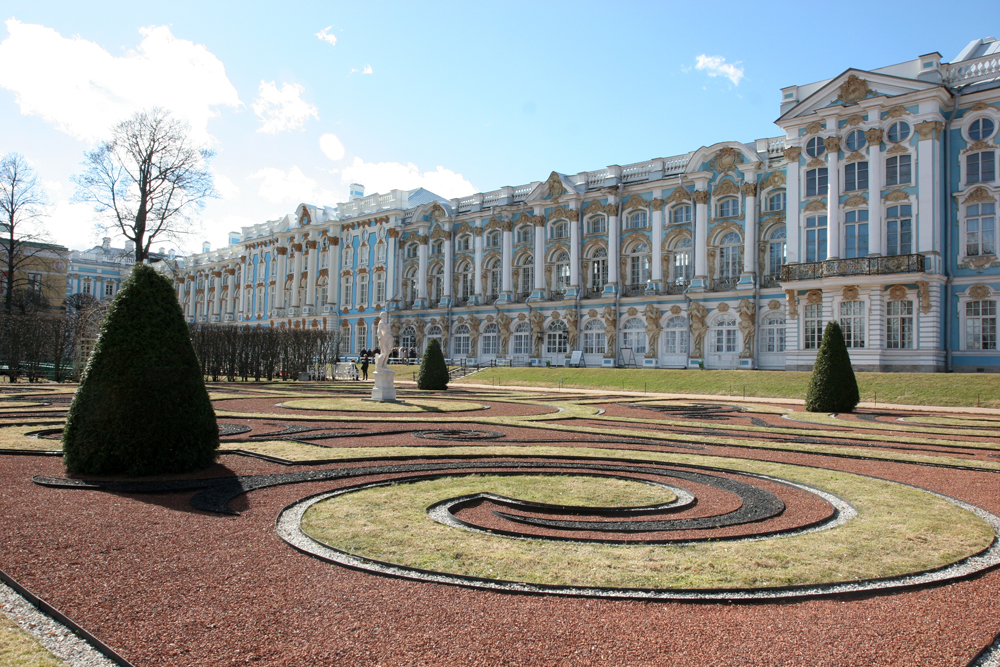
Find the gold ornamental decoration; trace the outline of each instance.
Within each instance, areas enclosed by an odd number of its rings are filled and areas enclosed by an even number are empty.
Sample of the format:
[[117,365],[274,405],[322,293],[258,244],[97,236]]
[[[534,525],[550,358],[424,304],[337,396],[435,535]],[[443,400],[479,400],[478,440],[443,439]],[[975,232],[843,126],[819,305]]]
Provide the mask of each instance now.
[[818,289],[813,289],[808,292],[806,296],[806,301],[808,305],[819,305],[822,301],[822,291]]
[[895,285],[889,288],[889,301],[901,301],[906,299],[908,293],[907,288],[903,285]]
[[833,102],[842,102],[846,105],[855,104],[867,98],[869,94],[875,93],[869,86],[867,81],[851,73],[843,84],[839,87],[839,96]]
[[980,300],[988,298],[991,296],[991,291],[989,287],[981,283],[976,283],[967,289],[967,294],[970,299],[976,300]]

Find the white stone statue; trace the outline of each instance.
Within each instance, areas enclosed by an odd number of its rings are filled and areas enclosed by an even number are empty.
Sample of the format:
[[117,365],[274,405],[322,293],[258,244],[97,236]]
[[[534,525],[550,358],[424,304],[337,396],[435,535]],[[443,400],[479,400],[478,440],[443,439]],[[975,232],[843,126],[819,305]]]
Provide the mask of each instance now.
[[382,370],[383,371],[388,370],[388,360],[393,347],[394,339],[386,311],[382,311],[379,316],[379,323],[377,327],[377,338],[380,351],[375,358],[376,371]]

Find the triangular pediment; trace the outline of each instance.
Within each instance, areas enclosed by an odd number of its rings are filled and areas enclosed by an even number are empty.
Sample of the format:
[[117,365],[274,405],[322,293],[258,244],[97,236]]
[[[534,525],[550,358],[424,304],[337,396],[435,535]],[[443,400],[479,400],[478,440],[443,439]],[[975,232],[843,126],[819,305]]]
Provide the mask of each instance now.
[[537,201],[558,199],[562,195],[581,192],[581,190],[570,181],[567,176],[553,171],[546,180],[538,184],[527,197],[526,201]]
[[812,114],[820,110],[833,106],[842,106],[849,108],[868,99],[879,97],[889,98],[930,89],[941,88],[940,84],[925,81],[854,69],[849,69],[834,78],[784,112],[777,121],[778,123],[795,118]]

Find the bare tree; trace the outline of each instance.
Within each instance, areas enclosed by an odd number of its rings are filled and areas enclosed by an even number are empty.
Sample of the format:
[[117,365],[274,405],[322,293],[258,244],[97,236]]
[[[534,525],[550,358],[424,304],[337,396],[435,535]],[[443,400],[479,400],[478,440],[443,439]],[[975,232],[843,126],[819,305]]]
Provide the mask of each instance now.
[[15,294],[29,289],[29,274],[24,270],[44,248],[38,244],[44,239],[39,220],[44,214],[46,202],[45,194],[30,166],[24,157],[17,153],[9,153],[0,160],[0,215],[4,218],[0,222],[0,283],[5,284],[4,309],[8,314],[13,310]]
[[109,228],[115,228],[135,244],[135,259],[138,264],[148,258],[150,246],[159,237],[176,238],[190,229],[192,213],[203,208],[207,200],[217,196],[207,164],[215,152],[193,146],[188,124],[174,118],[165,109],[156,108],[139,112],[112,128],[112,138],[86,154],[84,173],[73,178],[78,187],[75,200],[92,203],[96,211],[107,215]]

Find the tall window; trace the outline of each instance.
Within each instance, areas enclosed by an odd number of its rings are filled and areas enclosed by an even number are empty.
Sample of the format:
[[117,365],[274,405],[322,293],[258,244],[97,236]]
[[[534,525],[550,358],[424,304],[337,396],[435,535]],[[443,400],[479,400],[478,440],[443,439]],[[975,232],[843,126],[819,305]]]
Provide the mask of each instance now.
[[474,293],[474,270],[472,264],[468,262],[464,262],[459,266],[457,275],[458,279],[459,297],[466,300],[470,299]]
[[764,317],[762,324],[761,337],[762,351],[766,353],[781,353],[785,352],[785,317],[783,313],[772,313]]
[[786,209],[786,191],[781,191],[770,194],[767,199],[767,210],[772,212],[775,211],[781,211]]
[[912,207],[908,205],[888,207],[886,224],[887,240],[887,256],[912,254]]
[[501,278],[501,274],[500,261],[496,259],[491,259],[487,265],[487,285],[486,283],[487,294],[492,297],[499,297],[502,287]]
[[989,255],[996,254],[996,205],[992,203],[986,203],[966,206],[966,256],[972,256]]
[[342,285],[342,303],[344,307],[350,307],[353,302],[353,286],[352,284],[353,280],[351,276],[345,276]]
[[717,207],[717,217],[733,217],[739,215],[739,201],[735,198],[731,197],[719,200]]
[[601,247],[594,251],[591,266],[591,283],[592,289],[599,291],[603,290],[608,280],[608,267],[607,252],[605,248]]
[[546,333],[546,352],[550,354],[566,354],[568,347],[568,339],[567,326],[565,322],[561,320],[554,320],[548,325]]
[[369,281],[366,273],[359,278],[358,288],[359,294],[358,301],[360,306],[367,306],[369,293]]
[[827,215],[808,217],[806,221],[806,262],[812,262],[824,261],[827,257]]
[[689,326],[686,318],[680,315],[669,318],[664,329],[665,340],[664,351],[665,354],[687,354],[689,351]]
[[443,254],[444,248],[442,240],[437,240],[431,244],[431,251],[430,249],[431,254],[438,255]]
[[317,306],[326,305],[327,301],[328,293],[328,281],[324,278],[317,288]]
[[92,293],[92,283],[88,280],[83,281],[82,293],[89,295]]
[[385,285],[385,273],[380,272],[375,275],[375,301],[378,303],[382,303],[386,300]]
[[481,339],[482,355],[495,355],[499,354],[499,326],[495,323],[489,323],[484,326]]
[[991,150],[969,154],[966,157],[966,169],[967,183],[992,182],[996,177],[996,173],[995,152]]
[[455,327],[453,338],[453,353],[457,356],[468,356],[470,353],[470,329],[468,325],[464,324],[460,324]]
[[852,258],[866,257],[869,253],[869,246],[868,225],[869,215],[867,209],[848,211],[845,215],[845,258]]
[[597,215],[588,219],[587,224],[587,234],[603,233],[607,232],[607,218],[601,215]]
[[738,351],[738,330],[735,317],[727,313],[719,317],[714,324],[712,329],[711,346],[710,348],[712,352],[720,354],[730,354]]
[[823,334],[822,309],[822,304],[805,305],[803,316],[804,326],[804,349],[818,349]]
[[376,245],[376,263],[385,263],[387,258],[387,244],[381,242]]
[[461,251],[466,251],[470,249],[471,243],[471,237],[467,235],[463,235],[456,240],[455,245],[456,250]]
[[569,238],[568,223],[564,221],[554,224],[551,228],[550,238],[555,239]]
[[416,344],[416,334],[415,327],[406,325],[401,334],[400,344],[403,349],[415,348]]
[[568,289],[570,282],[570,277],[569,254],[562,250],[555,259],[554,275],[555,281],[554,289],[558,292],[564,292]]
[[499,247],[501,244],[501,235],[499,231],[495,231],[490,233],[486,235],[486,247]]
[[840,306],[840,318],[839,323],[842,330],[847,348],[865,348],[865,334],[866,328],[864,302],[857,300],[852,301],[841,301]]
[[635,317],[626,321],[623,326],[622,333],[622,347],[631,347],[635,356],[644,355],[647,349],[647,343],[648,341],[644,323],[641,318]]
[[886,160],[886,185],[891,186],[907,184],[911,183],[912,173],[912,157],[909,155],[892,156]]
[[368,325],[363,321],[359,321],[356,326],[356,337],[355,342],[356,346],[355,353],[359,353],[363,350],[368,348],[367,339]]
[[531,328],[529,322],[519,322],[514,328],[512,335],[512,354],[517,355],[528,355],[532,353],[531,338]]
[[434,302],[438,302],[443,298],[444,294],[443,270],[440,265],[433,268],[430,278],[430,299]]
[[690,223],[692,218],[692,207],[689,205],[680,205],[672,209],[671,214],[671,224],[677,224]]
[[533,287],[533,270],[532,263],[533,259],[531,255],[526,255],[522,257],[522,264],[518,269],[520,276],[519,292],[526,293],[532,291]]
[[516,238],[516,242],[528,242],[532,241],[533,237],[532,226],[522,226],[517,229]]
[[868,181],[868,161],[860,161],[845,165],[845,191],[865,190],[869,188]]
[[786,259],[786,228],[782,226],[773,231],[770,235],[768,250],[768,273],[772,276],[779,276]]
[[629,254],[630,279],[628,284],[635,285],[645,285],[649,278],[650,267],[649,250],[649,246],[645,243],[641,242],[635,244],[632,248]]
[[913,349],[913,300],[900,300],[898,301],[890,301],[887,308],[886,327],[886,349]]
[[673,278],[676,283],[686,283],[690,281],[693,271],[692,248],[692,240],[686,237],[679,240],[676,245],[673,260]]
[[415,244],[410,244],[406,246],[406,258],[416,258],[418,255],[418,244],[414,243]]
[[[343,252],[343,268],[353,268],[353,264],[354,252],[353,246],[345,245]],[[290,261],[294,259],[294,257],[290,255],[289,258]]]
[[257,292],[257,304],[256,313],[261,316],[263,316],[265,309],[265,292],[262,287],[258,287]]
[[589,320],[584,327],[584,331],[583,335],[584,345],[583,351],[587,354],[604,354],[606,351],[606,338],[603,320],[595,318]]
[[997,302],[993,300],[984,300],[980,301],[966,301],[966,350],[997,350]]
[[636,229],[645,228],[647,225],[647,215],[646,211],[638,211],[631,214],[627,219],[626,229]]
[[806,196],[817,196],[826,194],[828,187],[828,169],[824,167],[812,169],[806,171]]
[[742,270],[743,259],[742,256],[742,240],[737,232],[730,232],[723,237],[720,249],[720,262],[719,277],[723,280],[732,279],[738,277]]

